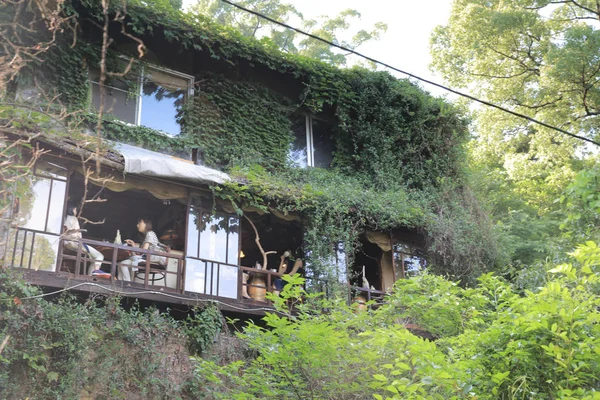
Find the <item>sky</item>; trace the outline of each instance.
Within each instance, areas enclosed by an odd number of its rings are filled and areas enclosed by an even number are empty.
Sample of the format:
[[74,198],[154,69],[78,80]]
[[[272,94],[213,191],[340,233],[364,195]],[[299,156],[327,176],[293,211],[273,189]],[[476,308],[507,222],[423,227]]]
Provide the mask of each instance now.
[[[361,20],[357,22],[353,29],[368,29],[378,22],[385,22],[388,26],[388,31],[382,35],[380,40],[364,44],[357,49],[361,53],[389,64],[395,67],[442,84],[441,78],[429,70],[431,59],[429,52],[429,42],[431,33],[436,26],[446,24],[449,18],[452,0],[281,0],[294,5],[306,18],[312,19],[321,15],[334,16],[346,9],[351,8],[361,12]],[[444,95],[443,91],[425,84],[420,84],[423,88],[435,95]],[[184,0],[184,7],[194,2],[193,0]],[[394,73],[398,77],[404,76]]]

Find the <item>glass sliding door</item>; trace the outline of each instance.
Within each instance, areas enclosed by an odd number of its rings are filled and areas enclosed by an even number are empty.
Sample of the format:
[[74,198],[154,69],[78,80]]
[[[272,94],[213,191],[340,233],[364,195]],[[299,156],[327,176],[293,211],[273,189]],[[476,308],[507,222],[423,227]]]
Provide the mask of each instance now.
[[67,169],[41,158],[37,163],[27,192],[18,197],[18,203],[16,217],[16,227],[10,231],[5,262],[9,265],[15,267],[54,271],[56,267],[58,250],[64,212],[64,206],[67,188]]
[[192,196],[188,217],[188,224],[186,254],[186,265],[185,290],[191,292],[231,298],[237,298],[238,288],[239,233],[240,229],[240,221],[238,217],[219,213],[215,213],[203,206],[201,197]]

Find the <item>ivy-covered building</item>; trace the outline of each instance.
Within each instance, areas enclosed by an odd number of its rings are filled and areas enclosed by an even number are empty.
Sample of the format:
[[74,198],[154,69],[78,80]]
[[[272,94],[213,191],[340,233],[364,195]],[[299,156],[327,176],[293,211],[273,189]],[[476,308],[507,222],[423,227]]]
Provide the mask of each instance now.
[[[49,34],[43,24],[21,32],[32,43],[42,40],[49,45],[8,81],[0,116],[6,124],[5,141],[26,141],[19,154],[25,164],[39,148],[31,176],[16,183],[9,200],[14,225],[3,231],[3,265],[25,269],[28,281],[50,287],[69,287],[94,292],[112,292],[169,303],[193,304],[206,299],[219,299],[224,309],[262,312],[267,304],[263,292],[275,290],[282,273],[297,270],[306,280],[305,289],[352,297],[381,297],[397,281],[426,267],[461,278],[496,261],[492,235],[476,202],[464,184],[463,169],[467,122],[455,107],[428,94],[409,81],[359,68],[340,70],[318,61],[283,53],[266,42],[249,39],[201,17],[174,10],[167,0],[112,2],[105,14],[100,1],[73,0],[58,4],[65,26]],[[160,241],[170,249],[136,251],[147,256],[132,271],[132,282],[122,280],[121,262],[131,257],[130,248],[115,237],[143,242],[136,228],[138,217],[148,217]],[[74,250],[63,236],[68,203],[77,205],[83,236]],[[92,259],[86,245],[103,254],[102,275],[88,276]],[[36,10],[26,10],[22,18],[33,20]]]

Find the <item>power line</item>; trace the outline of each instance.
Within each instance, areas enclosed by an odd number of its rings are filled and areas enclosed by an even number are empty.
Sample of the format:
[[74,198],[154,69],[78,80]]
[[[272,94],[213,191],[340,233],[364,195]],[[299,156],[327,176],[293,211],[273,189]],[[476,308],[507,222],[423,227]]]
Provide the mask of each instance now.
[[248,9],[229,0],[220,0],[223,2],[239,9],[276,24],[332,46],[360,57],[374,63],[385,67],[420,81],[469,99],[476,102],[502,111],[564,134],[577,139],[582,140],[600,146],[600,142],[572,133],[560,128],[528,116],[493,103],[480,99],[468,94],[418,76],[390,65],[386,63],[373,58],[346,47],[339,45],[328,40],[279,21],[253,10]]
[[[239,307],[214,299],[203,299],[198,297],[192,298],[179,296],[164,292],[147,290],[143,291],[133,292],[120,291],[107,286],[91,282],[84,282],[51,292],[26,297],[18,298],[19,301],[41,298],[57,294],[68,291],[74,290],[82,286],[92,286],[123,296],[136,296],[144,294],[152,294],[159,295],[179,300],[191,301],[195,301],[199,303],[215,303],[219,304],[223,307],[234,309],[246,312],[249,311],[268,311],[286,315],[288,315],[274,308],[266,307],[253,307],[245,308]],[[7,301],[15,301],[11,298],[3,300]]]

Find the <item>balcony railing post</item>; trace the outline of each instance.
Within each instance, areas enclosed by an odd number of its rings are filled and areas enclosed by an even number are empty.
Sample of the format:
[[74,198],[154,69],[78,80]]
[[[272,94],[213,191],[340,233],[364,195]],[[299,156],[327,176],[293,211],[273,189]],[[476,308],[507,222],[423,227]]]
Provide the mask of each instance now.
[[33,252],[35,245],[36,232],[33,232],[32,237],[32,239],[30,251],[28,265],[28,269],[31,269],[31,265],[33,256]]
[[238,300],[242,300],[243,296],[242,297],[243,289],[243,273],[244,273],[241,266],[239,266],[237,267],[238,273],[238,277],[237,294],[237,298]]
[[[220,292],[220,263],[217,263],[217,272],[216,289],[216,296],[218,296]],[[212,276],[211,277],[212,279]]]
[[14,267],[15,265],[16,251],[18,241],[19,233],[22,231],[17,228],[15,231],[15,239],[12,257],[11,263],[11,267]]
[[26,246],[27,236],[28,231],[26,230],[25,229],[24,234],[23,243],[21,251],[21,258],[19,266],[23,268],[25,250]]
[[146,258],[145,267],[144,286],[146,288],[148,288],[148,284],[150,268],[150,254],[145,253]]
[[59,242],[58,251],[57,264],[55,272],[55,274],[58,274],[62,269],[64,245],[64,240],[61,235],[60,237],[59,235]]
[[178,258],[177,260],[176,285],[176,291],[179,292],[181,291],[181,280],[182,276],[181,272],[181,262],[182,260]]
[[208,277],[207,273],[208,269],[208,261],[204,260],[204,266],[205,264],[204,273],[204,289],[203,293],[206,294],[207,288],[207,281]]
[[80,275],[79,270],[81,266],[80,263],[81,265],[82,248],[83,244],[81,240],[79,240],[78,243],[77,253],[76,257],[75,268],[75,272],[76,276],[79,276]]
[[113,283],[116,277],[117,263],[117,259],[118,249],[117,247],[113,247],[112,257],[111,264],[111,280]]

